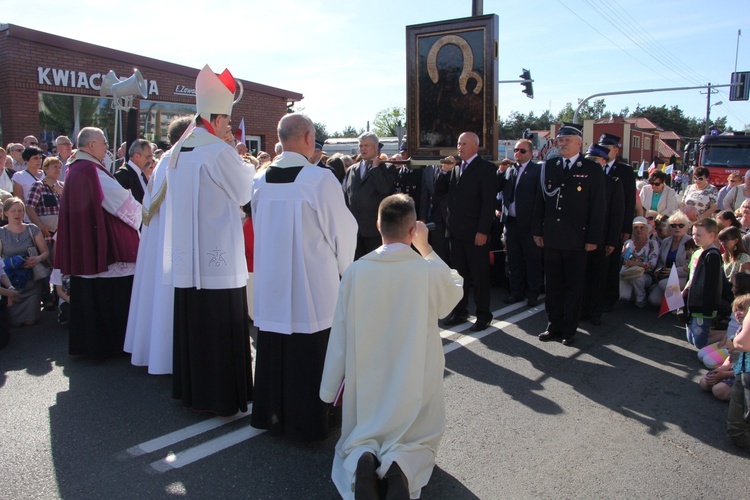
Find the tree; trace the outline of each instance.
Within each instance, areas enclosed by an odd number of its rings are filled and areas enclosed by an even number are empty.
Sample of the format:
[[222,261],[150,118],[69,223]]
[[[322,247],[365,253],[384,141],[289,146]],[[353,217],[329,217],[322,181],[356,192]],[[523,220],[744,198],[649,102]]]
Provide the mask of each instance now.
[[325,124],[318,122],[314,122],[315,136],[317,141],[324,142],[329,136],[327,129]]
[[360,129],[358,130],[352,126],[349,125],[344,128],[342,132],[337,131],[332,133],[328,138],[356,138],[364,132],[364,129]]
[[373,130],[378,136],[385,137],[394,137],[398,136],[397,127],[404,127],[406,118],[405,108],[394,106],[382,110],[377,113],[373,122]]
[[[603,99],[597,99],[592,102],[590,101],[585,103],[579,112],[578,117],[578,121],[581,122],[586,119],[593,119],[598,120],[604,118],[609,118],[612,116],[611,112],[605,112],[606,105]],[[572,122],[575,115],[575,109],[573,108],[571,103],[566,103],[565,107],[557,114],[556,122]],[[581,100],[577,101],[580,105]]]

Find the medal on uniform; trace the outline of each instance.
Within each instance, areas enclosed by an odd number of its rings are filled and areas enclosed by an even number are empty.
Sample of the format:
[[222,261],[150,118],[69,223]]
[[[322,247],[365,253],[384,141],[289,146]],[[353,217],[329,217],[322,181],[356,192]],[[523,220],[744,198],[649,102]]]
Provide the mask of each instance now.
[[582,187],[580,186],[578,186],[577,189],[578,192],[582,191]]

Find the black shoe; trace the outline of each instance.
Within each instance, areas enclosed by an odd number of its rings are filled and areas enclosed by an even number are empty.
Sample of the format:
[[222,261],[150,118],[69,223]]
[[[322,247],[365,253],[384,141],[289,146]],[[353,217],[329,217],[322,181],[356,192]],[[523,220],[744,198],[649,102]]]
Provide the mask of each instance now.
[[536,307],[540,302],[538,298],[528,298],[527,303],[527,307]]
[[468,316],[465,314],[460,314],[452,313],[442,321],[445,326],[452,326],[460,324],[465,322],[468,320]]
[[574,344],[574,342],[575,342],[573,337],[569,337],[571,338],[563,338],[561,342],[562,344],[566,346],[570,346]]
[[546,342],[558,339],[561,335],[553,333],[546,331],[538,335],[539,340],[543,342]]
[[361,499],[368,500],[379,500],[378,483],[379,479],[376,473],[377,466],[375,456],[369,452],[364,452],[361,456],[357,464],[355,476],[355,497],[357,500]]
[[601,324],[601,318],[599,317],[590,317],[589,320],[590,323],[595,326],[600,326]]
[[523,301],[523,297],[517,296],[509,296],[504,299],[504,303],[509,304],[517,303]]
[[69,303],[65,302],[62,302],[59,307],[58,310],[57,320],[60,325],[66,325],[69,321]]
[[470,329],[472,331],[478,332],[479,331],[485,330],[489,325],[490,321],[480,320],[478,319]]

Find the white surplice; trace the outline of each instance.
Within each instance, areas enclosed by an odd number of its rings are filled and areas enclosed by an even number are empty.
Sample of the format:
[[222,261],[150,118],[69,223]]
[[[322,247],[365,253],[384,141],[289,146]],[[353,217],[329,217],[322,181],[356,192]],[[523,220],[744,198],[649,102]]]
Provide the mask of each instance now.
[[445,428],[445,412],[443,392],[444,355],[437,319],[447,316],[463,295],[463,279],[432,251],[425,259],[404,244],[383,245],[351,265],[342,278],[334,321],[331,329],[320,393],[322,401],[332,402],[344,378],[342,433],[335,449],[332,478],[343,498],[352,498],[356,467],[362,452],[372,452],[381,463],[377,471],[381,479],[395,460],[409,480],[411,498],[417,498],[431,476],[438,445]]
[[254,168],[242,161],[236,150],[204,129],[197,126],[185,142],[176,167],[167,167],[167,193],[163,208],[165,221],[164,258],[164,282],[177,288],[216,289],[233,289],[246,287],[247,269],[244,247],[244,239],[239,208],[250,201]]
[[172,367],[174,288],[163,283],[163,259],[165,226],[161,208],[167,190],[166,177],[171,153],[167,150],[153,171],[143,199],[143,222],[134,279],[124,347],[125,352],[132,353],[131,364],[138,366],[148,366],[148,374],[172,374]]
[[254,323],[260,330],[285,334],[318,332],[331,326],[340,276],[353,260],[356,243],[357,223],[345,204],[341,186],[328,170],[310,164],[305,157],[297,153],[286,151],[275,159],[270,168],[303,167],[293,183],[268,183],[266,177],[268,169],[258,172],[253,182],[252,217],[255,232],[254,255]]

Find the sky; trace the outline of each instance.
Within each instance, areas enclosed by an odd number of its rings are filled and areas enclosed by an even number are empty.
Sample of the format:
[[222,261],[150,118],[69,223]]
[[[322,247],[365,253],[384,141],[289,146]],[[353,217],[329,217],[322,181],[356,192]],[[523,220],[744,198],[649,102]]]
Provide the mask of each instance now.
[[[305,97],[299,105],[315,121],[325,124],[330,133],[351,126],[363,130],[381,109],[406,105],[406,26],[471,16],[471,0],[387,0],[373,1],[351,0],[224,0],[218,3],[184,0],[180,2],[76,0],[72,3],[37,0],[30,9],[27,1],[0,0],[0,21],[195,68],[208,64],[218,73],[226,67],[239,78],[300,93]],[[499,84],[499,117],[505,119],[512,111],[540,114],[549,109],[555,114],[569,102],[576,108],[579,99],[604,92],[730,83],[738,46],[738,71],[750,71],[750,10],[745,0],[529,0],[484,0],[483,13],[499,15],[499,80],[517,80],[523,68],[531,70],[535,99],[526,98],[519,83]],[[626,107],[632,111],[638,106],[679,106],[687,116],[706,117],[706,96],[697,90],[605,97],[606,109],[615,113]],[[725,88],[712,97],[711,117],[726,116],[731,127],[741,129],[750,124],[750,102],[730,102]],[[169,12],[167,5],[179,5],[179,11]]]

